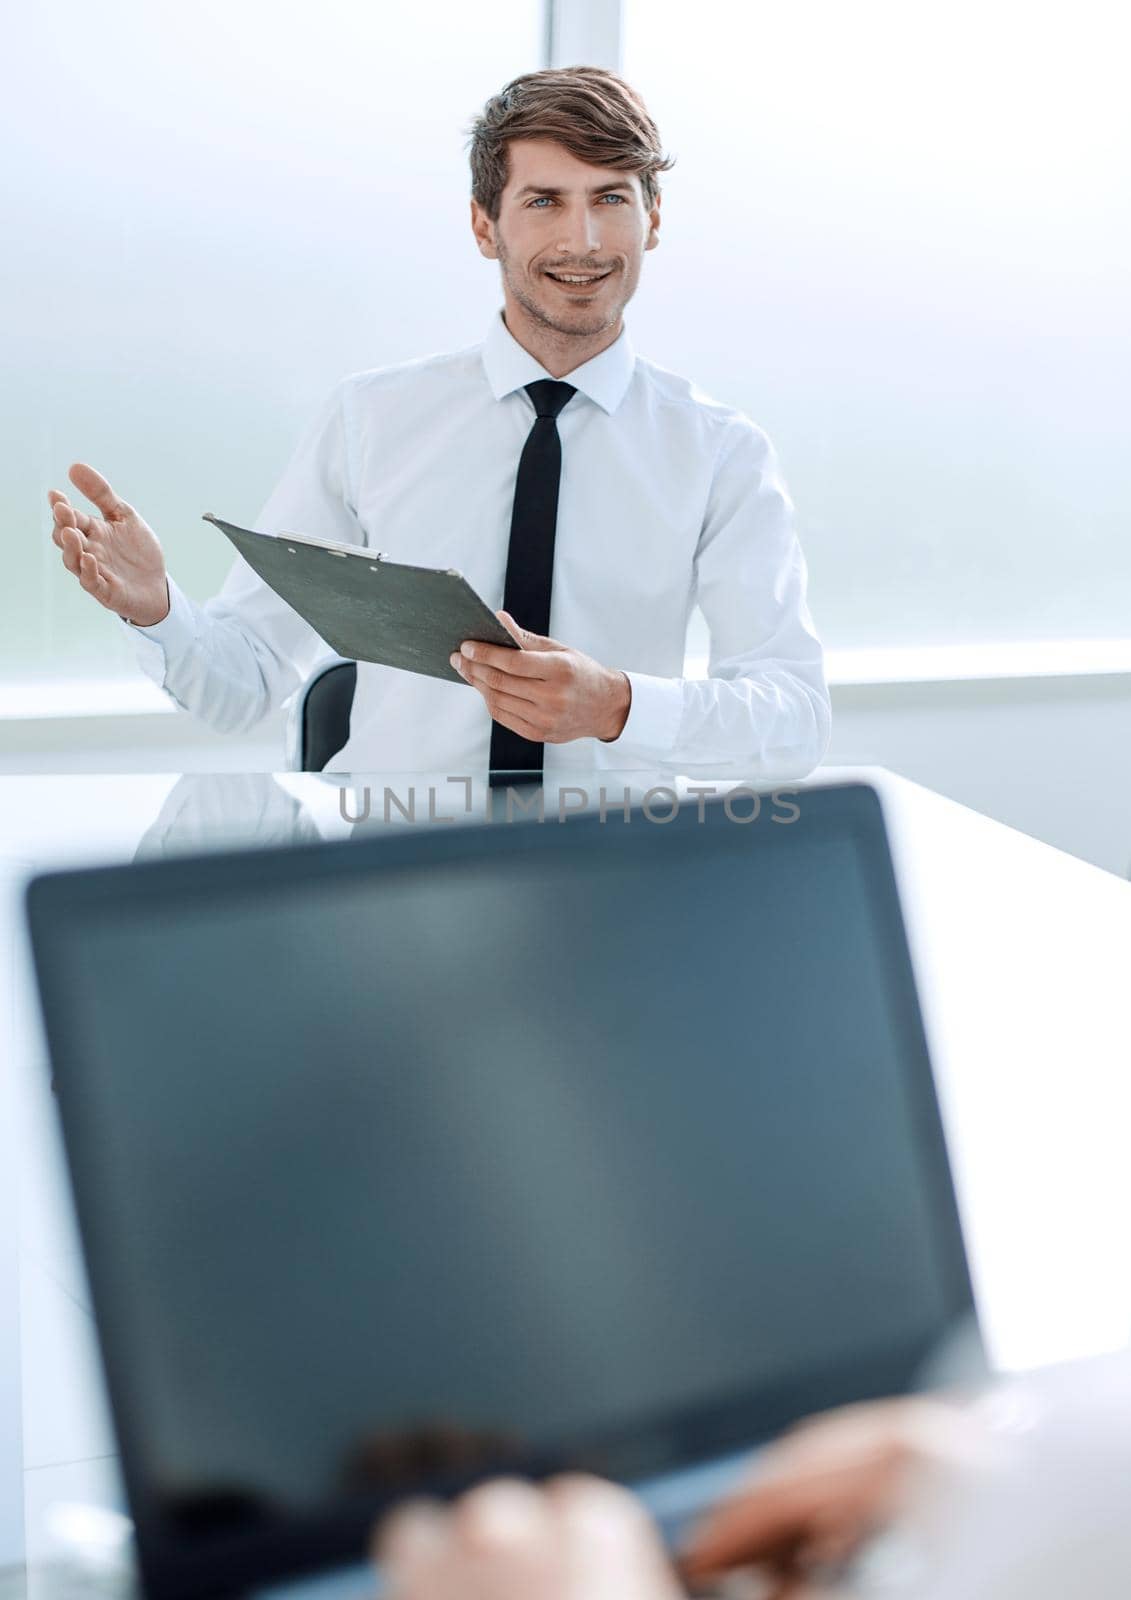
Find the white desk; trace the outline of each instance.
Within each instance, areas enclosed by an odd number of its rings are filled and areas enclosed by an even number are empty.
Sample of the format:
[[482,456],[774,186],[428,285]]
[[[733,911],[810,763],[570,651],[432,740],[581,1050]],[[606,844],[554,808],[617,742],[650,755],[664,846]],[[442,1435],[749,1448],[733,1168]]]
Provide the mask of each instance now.
[[[887,815],[988,1349],[998,1367],[1018,1368],[1113,1348],[1131,1339],[1131,1274],[1125,1251],[1131,1212],[1131,1165],[1126,1156],[1131,1094],[1124,995],[1131,942],[1131,885],[878,769],[827,769],[816,782],[863,778],[879,787]],[[15,1220],[2,1182],[17,1151],[21,1193],[20,1252],[22,1430],[12,1412],[16,1390],[11,1332],[0,1319],[0,1538],[18,1522],[10,1502],[22,1473],[29,1560],[48,1553],[47,1508],[60,1499],[115,1503],[118,1489],[83,1274],[67,1202],[16,897],[31,868],[113,859],[233,842],[348,835],[337,779],[288,774],[279,777],[64,776],[0,778],[0,983],[7,983],[13,1048],[8,1152],[0,1146],[0,1215],[0,1308],[10,1301]],[[379,818],[386,785],[407,804],[409,784],[416,788],[420,821],[392,826],[428,826],[429,779],[385,776],[355,779],[345,809],[356,817],[368,783],[373,818]],[[465,789],[437,778],[434,812],[460,814]]]

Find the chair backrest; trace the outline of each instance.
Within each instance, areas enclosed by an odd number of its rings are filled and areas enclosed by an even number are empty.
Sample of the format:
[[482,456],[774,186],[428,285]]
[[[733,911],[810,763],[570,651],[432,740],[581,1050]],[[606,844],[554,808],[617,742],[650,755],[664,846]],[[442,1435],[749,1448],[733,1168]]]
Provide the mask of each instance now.
[[321,771],[344,746],[349,738],[351,709],[356,687],[357,667],[355,661],[330,662],[319,670],[300,693],[300,700],[297,735],[297,768],[303,771]]

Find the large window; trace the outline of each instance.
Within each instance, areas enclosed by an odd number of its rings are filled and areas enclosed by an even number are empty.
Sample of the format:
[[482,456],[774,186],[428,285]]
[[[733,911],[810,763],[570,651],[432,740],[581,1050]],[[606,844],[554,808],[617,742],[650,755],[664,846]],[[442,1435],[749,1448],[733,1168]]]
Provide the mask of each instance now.
[[1055,6],[1004,0],[860,0],[625,0],[624,75],[642,91],[678,164],[665,179],[663,241],[647,260],[632,326],[639,349],[755,417],[775,439],[796,503],[811,568],[814,615],[828,643],[842,647],[1131,636],[1131,138],[1126,77],[1130,33],[1124,7],[1105,0]]
[[3,145],[4,382],[0,392],[4,566],[0,677],[110,677],[134,672],[133,651],[112,618],[78,588],[51,541],[47,488],[69,490],[66,467],[77,458],[97,466],[155,527],[177,578],[200,599],[215,591],[231,563],[230,547],[200,516],[207,510],[246,524],[259,512],[309,415],[344,373],[467,344],[478,338],[499,298],[497,266],[478,257],[470,234],[465,127],[478,109],[510,76],[543,65],[544,19],[538,0],[494,0],[485,8],[450,0],[396,6],[341,0],[303,6],[263,0],[200,0],[179,8],[138,0],[42,0],[13,9],[6,25]]
[[498,295],[497,268],[476,256],[468,228],[465,128],[480,103],[509,77],[542,64],[548,38],[558,60],[614,65],[619,23],[625,76],[643,92],[678,163],[665,180],[663,236],[628,316],[638,349],[758,419],[775,441],[798,508],[818,628],[833,648],[1131,636],[1131,139],[1123,80],[1128,30],[1113,0],[1032,6],[1013,0],[860,0],[554,0],[382,6],[339,0],[317,7],[209,0],[177,9],[135,0],[48,0],[13,12],[0,135],[20,159],[2,164],[5,383],[0,391],[0,497],[6,553],[0,679],[135,676],[129,641],[64,571],[48,532],[47,487],[66,488],[70,461],[90,460],[151,520],[184,587],[203,599],[223,581],[231,553],[201,513],[253,519],[317,404],[340,375],[478,339]]

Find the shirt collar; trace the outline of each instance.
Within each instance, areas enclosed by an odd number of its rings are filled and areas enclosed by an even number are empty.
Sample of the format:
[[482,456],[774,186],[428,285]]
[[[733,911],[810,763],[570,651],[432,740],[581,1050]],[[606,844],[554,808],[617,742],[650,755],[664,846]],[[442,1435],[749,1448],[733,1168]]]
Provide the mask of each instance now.
[[[501,399],[532,382],[552,376],[514,338],[506,326],[501,308],[493,317],[482,347],[483,363],[491,389],[496,399]],[[616,410],[628,387],[635,365],[635,356],[625,327],[613,344],[563,377],[562,381],[568,382],[610,414]]]

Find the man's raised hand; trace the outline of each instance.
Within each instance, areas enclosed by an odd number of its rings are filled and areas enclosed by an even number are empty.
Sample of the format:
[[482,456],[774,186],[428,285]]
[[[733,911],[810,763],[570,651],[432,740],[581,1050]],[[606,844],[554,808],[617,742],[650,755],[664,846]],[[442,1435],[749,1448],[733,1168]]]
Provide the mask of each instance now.
[[168,615],[169,599],[163,551],[154,533],[133,507],[119,497],[101,474],[85,463],[74,463],[67,473],[73,485],[98,509],[95,515],[72,505],[65,494],[53,489],[48,492],[54,520],[52,539],[61,550],[64,566],[76,576],[83,588],[108,609],[140,626],[151,626]]

